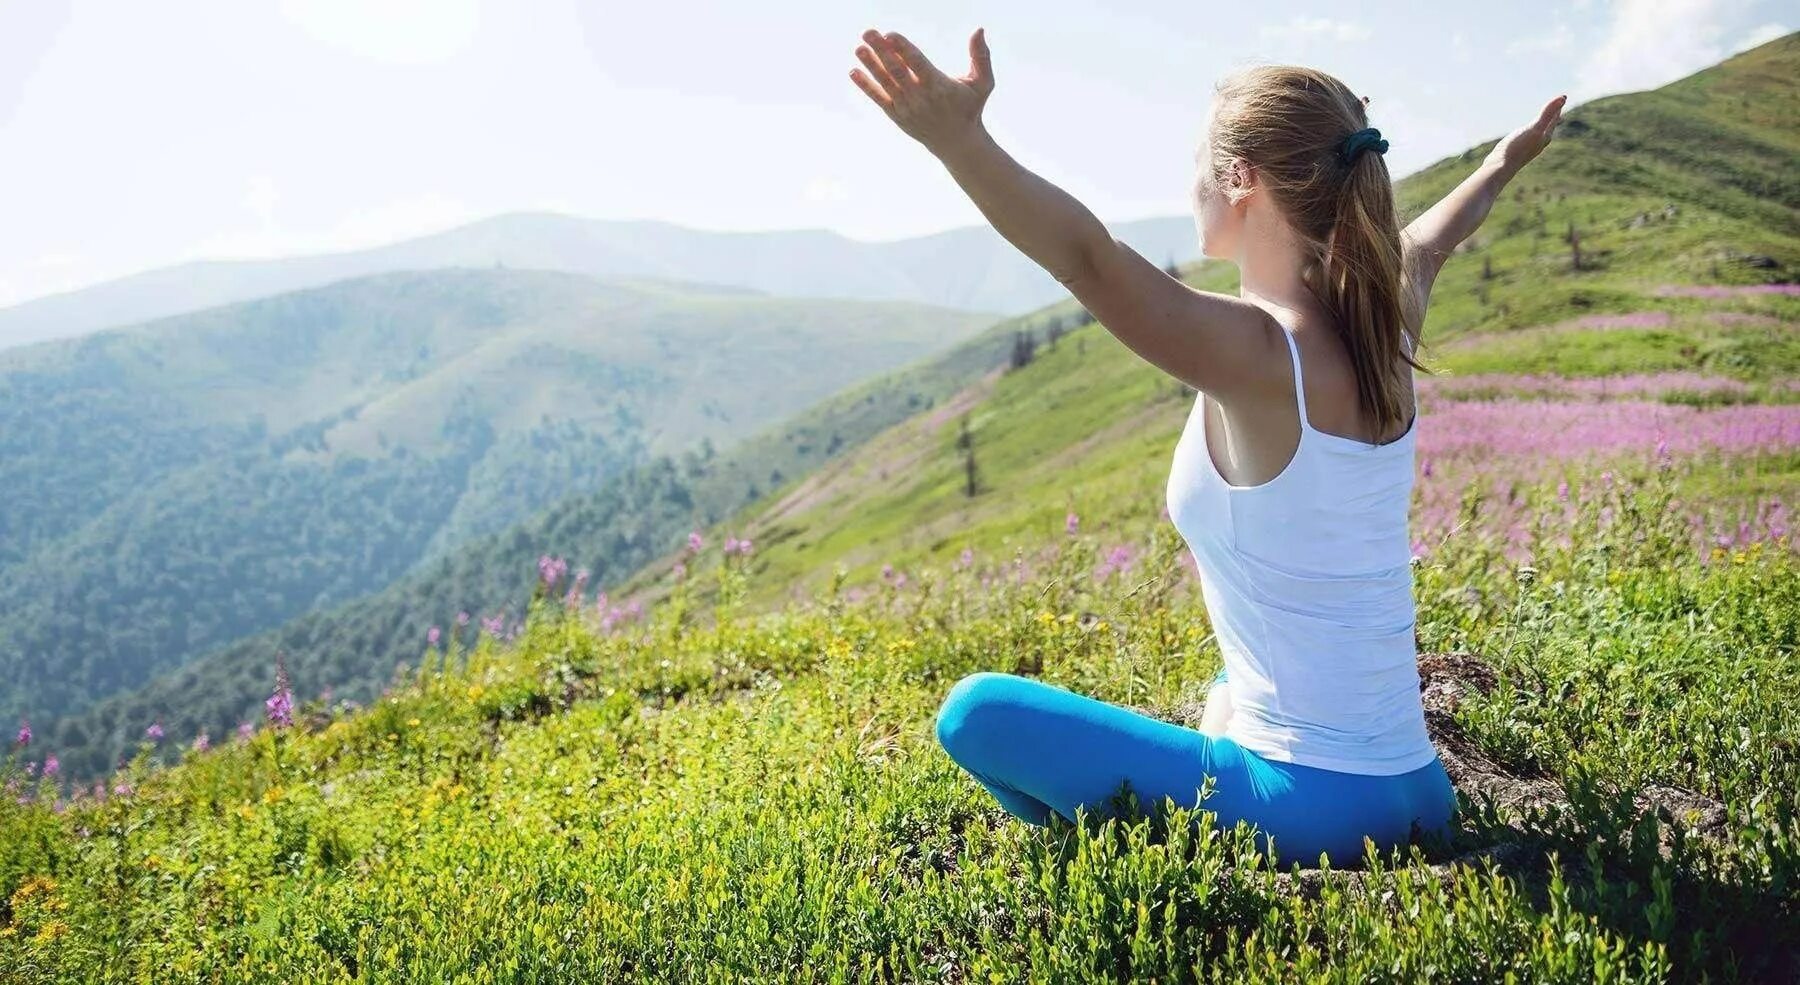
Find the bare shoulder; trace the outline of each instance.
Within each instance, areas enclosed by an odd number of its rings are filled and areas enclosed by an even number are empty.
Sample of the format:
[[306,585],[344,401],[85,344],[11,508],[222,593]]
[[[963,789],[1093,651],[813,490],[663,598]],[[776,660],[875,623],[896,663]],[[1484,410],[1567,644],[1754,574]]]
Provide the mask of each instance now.
[[1241,297],[1195,288],[1172,276],[1122,242],[1114,240],[1077,273],[1062,281],[1098,322],[1140,356],[1172,376],[1223,402],[1261,393],[1271,385],[1285,385],[1287,356],[1280,325],[1266,309]]

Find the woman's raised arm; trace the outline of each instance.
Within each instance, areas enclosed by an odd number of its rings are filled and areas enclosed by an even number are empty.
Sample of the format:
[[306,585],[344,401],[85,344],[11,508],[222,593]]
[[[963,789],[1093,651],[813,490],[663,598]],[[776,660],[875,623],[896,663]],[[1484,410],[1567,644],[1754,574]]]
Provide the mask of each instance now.
[[1402,235],[1408,286],[1421,315],[1438,271],[1457,246],[1475,232],[1488,215],[1506,184],[1548,145],[1567,96],[1562,94],[1548,101],[1536,119],[1500,139],[1475,172],[1408,225]]
[[995,80],[983,29],[970,38],[971,68],[967,75],[954,79],[937,70],[912,43],[899,34],[866,31],[856,53],[868,71],[851,70],[851,78],[899,127],[933,153],[1000,234],[1063,284],[1105,328],[1153,365],[1218,399],[1270,384],[1279,368],[1281,384],[1289,378],[1283,342],[1272,319],[1259,307],[1237,297],[1190,288],[1116,238],[1092,212],[1061,189],[1023,167],[997,145],[982,123],[981,113]]

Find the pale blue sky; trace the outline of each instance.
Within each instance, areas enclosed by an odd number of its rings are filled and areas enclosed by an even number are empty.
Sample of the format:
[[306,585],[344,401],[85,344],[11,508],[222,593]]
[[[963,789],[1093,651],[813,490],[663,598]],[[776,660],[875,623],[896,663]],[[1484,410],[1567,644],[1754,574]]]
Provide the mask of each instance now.
[[862,29],[902,30],[943,69],[966,71],[968,34],[986,26],[998,84],[987,110],[988,127],[1012,154],[1111,221],[1186,212],[1194,147],[1217,77],[1250,62],[1301,62],[1329,70],[1370,100],[1372,121],[1390,142],[1389,165],[1397,177],[1525,122],[1550,96],[1568,91],[1572,105],[1598,95],[1654,87],[1795,28],[1795,8],[1772,0],[1590,0],[1574,3],[1088,3],[817,0],[763,3],[580,3],[563,0],[0,0],[0,305],[188,259],[273,256],[370,246],[510,210],[549,209],[598,218],[650,218],[717,230],[827,227],[860,239],[892,239],[983,221],[934,158],[898,131],[848,78]]

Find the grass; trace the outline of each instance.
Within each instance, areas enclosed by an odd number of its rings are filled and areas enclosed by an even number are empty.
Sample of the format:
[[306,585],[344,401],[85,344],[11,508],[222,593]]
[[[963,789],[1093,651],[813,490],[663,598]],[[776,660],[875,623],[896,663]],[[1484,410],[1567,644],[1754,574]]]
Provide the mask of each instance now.
[[[984,553],[969,568],[933,568],[854,605],[833,591],[772,614],[746,611],[747,565],[709,549],[693,566],[716,590],[709,609],[682,588],[641,623],[607,633],[545,601],[514,648],[486,641],[432,659],[378,703],[354,712],[310,706],[297,726],[218,746],[162,771],[141,761],[114,778],[132,791],[63,807],[0,801],[0,972],[17,981],[1058,980],[1637,980],[1757,978],[1793,969],[1800,942],[1793,881],[1800,875],[1800,664],[1800,571],[1785,541],[1697,557],[1666,501],[1706,476],[1698,465],[1631,474],[1580,506],[1569,543],[1545,536],[1527,575],[1478,532],[1452,538],[1417,568],[1424,648],[1474,653],[1495,668],[1498,686],[1460,706],[1456,720],[1487,757],[1560,788],[1553,809],[1516,811],[1468,797],[1456,844],[1333,863],[1340,878],[1301,885],[1259,853],[1247,830],[1218,831],[1180,810],[1159,814],[1128,799],[1043,829],[1012,820],[935,745],[931,716],[952,682],[979,669],[1019,672],[1121,703],[1161,708],[1193,696],[1219,662],[1178,544],[1164,524],[1131,527],[1142,558],[1127,574],[1093,578],[1102,543],[1050,526],[1024,561]],[[1631,794],[1652,782],[1682,787],[1725,806],[1725,833],[1703,838],[1680,818],[1636,809]]]

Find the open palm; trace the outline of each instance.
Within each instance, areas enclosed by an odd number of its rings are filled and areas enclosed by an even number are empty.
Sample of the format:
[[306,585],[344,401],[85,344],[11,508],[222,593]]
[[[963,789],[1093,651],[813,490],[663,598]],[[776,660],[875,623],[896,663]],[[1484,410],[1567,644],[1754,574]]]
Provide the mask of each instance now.
[[982,110],[995,84],[984,29],[979,27],[970,37],[971,68],[965,76],[952,78],[935,67],[908,39],[896,32],[865,31],[855,53],[867,70],[852,69],[849,77],[906,133],[932,150],[952,143],[978,129]]
[[1567,99],[1566,95],[1559,95],[1547,103],[1534,121],[1513,131],[1499,141],[1489,155],[1489,160],[1498,163],[1510,171],[1516,172],[1536,157],[1549,143],[1556,125],[1561,121],[1561,111]]

